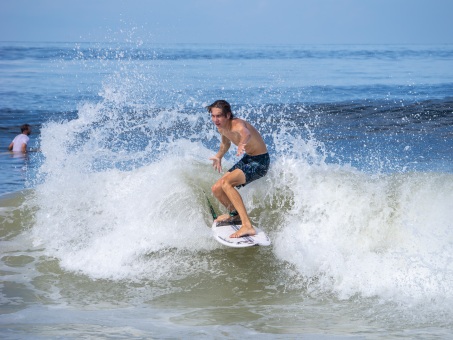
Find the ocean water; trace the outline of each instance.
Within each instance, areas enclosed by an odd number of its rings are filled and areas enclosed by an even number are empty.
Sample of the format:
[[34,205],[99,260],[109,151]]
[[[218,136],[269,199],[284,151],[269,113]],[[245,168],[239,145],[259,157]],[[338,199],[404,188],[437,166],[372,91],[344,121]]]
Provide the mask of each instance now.
[[[5,339],[90,338],[242,338],[277,339],[296,338],[319,339],[453,339],[453,45],[369,45],[155,45],[141,41],[107,43],[0,43],[0,141],[5,150],[0,154],[0,332]],[[270,150],[271,167],[267,176],[240,190],[253,223],[268,232],[272,246],[233,250],[216,243],[210,236],[211,217],[206,201],[207,195],[219,213],[222,209],[209,192],[218,177],[209,160],[219,147],[219,136],[204,107],[217,99],[228,99],[236,115],[252,122],[262,134]],[[32,125],[31,152],[24,156],[8,153],[6,148],[24,122]],[[223,160],[225,169],[237,160],[233,147]]]

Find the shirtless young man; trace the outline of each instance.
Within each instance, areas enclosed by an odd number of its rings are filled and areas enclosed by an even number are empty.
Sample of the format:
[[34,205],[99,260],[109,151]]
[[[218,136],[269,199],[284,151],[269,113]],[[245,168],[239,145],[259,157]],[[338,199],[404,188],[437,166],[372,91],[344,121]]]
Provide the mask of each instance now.
[[255,235],[256,232],[251,223],[240,194],[235,187],[241,187],[253,181],[266,175],[270,164],[270,160],[266,145],[258,131],[249,123],[241,119],[233,117],[229,103],[223,100],[218,100],[207,107],[212,119],[222,137],[220,147],[218,153],[209,159],[213,161],[213,167],[220,172],[222,171],[221,159],[230,148],[231,142],[237,146],[237,156],[245,154],[242,159],[238,162],[213,185],[212,190],[215,197],[228,209],[230,213],[219,216],[215,221],[223,221],[239,215],[243,226],[229,237],[237,238],[247,235]]

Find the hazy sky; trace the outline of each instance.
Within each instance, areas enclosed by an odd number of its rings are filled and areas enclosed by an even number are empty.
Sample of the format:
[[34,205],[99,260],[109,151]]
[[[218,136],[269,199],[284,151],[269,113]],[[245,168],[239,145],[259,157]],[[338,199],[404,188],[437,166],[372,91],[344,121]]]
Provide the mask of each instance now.
[[453,0],[0,0],[0,41],[111,41],[129,36],[133,39],[142,38],[145,42],[194,43],[294,43],[301,44],[360,43],[364,44],[385,43],[453,43]]

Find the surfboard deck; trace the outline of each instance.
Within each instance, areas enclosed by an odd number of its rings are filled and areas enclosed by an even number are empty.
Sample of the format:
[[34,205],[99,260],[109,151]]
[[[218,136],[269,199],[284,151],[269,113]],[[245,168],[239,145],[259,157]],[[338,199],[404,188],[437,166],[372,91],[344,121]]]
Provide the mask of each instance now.
[[230,238],[229,236],[234,233],[241,228],[241,225],[233,222],[226,221],[222,222],[214,222],[212,226],[213,235],[215,240],[224,245],[229,247],[240,248],[255,246],[268,246],[272,243],[269,238],[264,231],[256,227],[254,227],[256,231],[256,235],[250,236],[245,236],[238,238]]

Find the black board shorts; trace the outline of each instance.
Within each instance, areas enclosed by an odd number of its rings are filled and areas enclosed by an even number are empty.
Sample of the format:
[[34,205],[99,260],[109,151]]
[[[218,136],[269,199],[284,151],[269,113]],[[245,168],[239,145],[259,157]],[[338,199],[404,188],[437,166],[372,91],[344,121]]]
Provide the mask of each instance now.
[[246,183],[241,185],[237,186],[238,188],[246,185],[259,178],[264,177],[267,173],[269,168],[270,162],[270,158],[268,153],[255,156],[246,155],[233,166],[228,172],[233,172],[236,168],[242,170],[245,175],[246,179]]

